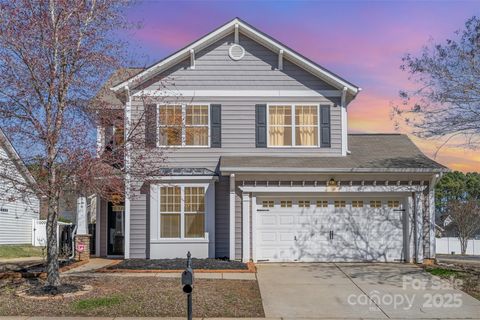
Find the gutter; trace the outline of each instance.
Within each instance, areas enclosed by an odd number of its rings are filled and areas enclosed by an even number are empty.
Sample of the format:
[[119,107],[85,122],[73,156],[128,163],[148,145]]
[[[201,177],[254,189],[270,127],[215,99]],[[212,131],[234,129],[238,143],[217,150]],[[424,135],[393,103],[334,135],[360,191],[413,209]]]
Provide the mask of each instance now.
[[353,172],[364,173],[439,173],[448,172],[449,169],[440,168],[436,169],[432,168],[401,168],[397,169],[387,168],[299,168],[277,167],[279,168],[271,167],[220,167],[220,171],[225,174],[233,172],[251,172],[274,173],[349,173]]

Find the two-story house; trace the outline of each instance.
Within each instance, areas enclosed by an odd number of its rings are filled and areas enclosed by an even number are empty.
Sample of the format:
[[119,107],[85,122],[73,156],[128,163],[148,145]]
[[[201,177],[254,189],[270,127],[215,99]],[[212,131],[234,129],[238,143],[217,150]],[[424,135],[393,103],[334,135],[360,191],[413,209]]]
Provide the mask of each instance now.
[[[434,186],[441,173],[448,169],[425,156],[407,136],[398,134],[348,134],[347,112],[349,103],[360,93],[360,88],[305,57],[237,18],[146,69],[119,70],[108,82],[108,103],[124,111],[126,135],[138,118],[144,117],[145,143],[131,147],[130,151],[163,163],[162,169],[141,181],[126,176],[126,188],[142,185],[120,206],[101,199],[97,213],[97,254],[102,255],[122,255],[126,258],[166,258],[185,257],[187,250],[195,257],[225,257],[249,261],[418,261],[434,257]],[[128,151],[125,164],[129,165]]]

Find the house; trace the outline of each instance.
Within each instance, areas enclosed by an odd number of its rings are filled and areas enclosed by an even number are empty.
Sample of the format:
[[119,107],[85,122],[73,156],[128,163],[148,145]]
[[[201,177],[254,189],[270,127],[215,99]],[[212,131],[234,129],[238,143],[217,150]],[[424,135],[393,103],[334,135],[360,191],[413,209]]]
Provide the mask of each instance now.
[[35,185],[35,181],[28,169],[2,130],[0,128],[0,244],[32,244],[32,219],[39,219],[39,200],[36,194],[29,188],[33,185]]
[[[103,100],[124,113],[127,133],[143,116],[144,143],[133,147],[125,159],[128,168],[131,154],[143,154],[154,162],[166,158],[162,168],[142,181],[126,176],[126,188],[134,193],[121,204],[98,200],[96,242],[98,255],[119,255],[125,258],[183,258],[189,250],[194,257],[218,257],[248,261],[398,261],[418,262],[434,256],[434,186],[440,175],[448,169],[425,156],[407,136],[398,134],[348,134],[348,105],[361,92],[360,88],[291,49],[243,21],[236,18],[148,68],[118,70],[102,90],[107,92]],[[99,129],[99,145],[118,131],[114,125]]]

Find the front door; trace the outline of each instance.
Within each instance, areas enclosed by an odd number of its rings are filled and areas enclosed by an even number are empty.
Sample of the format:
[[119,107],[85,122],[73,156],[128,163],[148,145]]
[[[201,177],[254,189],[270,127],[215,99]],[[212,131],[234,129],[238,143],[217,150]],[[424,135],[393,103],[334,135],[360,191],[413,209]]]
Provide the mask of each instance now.
[[107,232],[108,236],[107,242],[108,241],[107,255],[114,256],[124,256],[124,204],[112,204],[110,201],[108,204],[108,228]]

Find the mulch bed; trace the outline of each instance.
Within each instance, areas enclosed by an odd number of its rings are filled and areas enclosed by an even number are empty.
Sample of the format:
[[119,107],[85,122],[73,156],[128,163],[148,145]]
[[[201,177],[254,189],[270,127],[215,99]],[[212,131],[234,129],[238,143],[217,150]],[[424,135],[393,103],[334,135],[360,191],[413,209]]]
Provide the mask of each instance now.
[[[22,263],[16,263],[2,264],[0,267],[0,279],[27,278],[46,278],[46,263],[30,262],[24,262]],[[59,262],[60,273],[80,266],[84,264],[88,263],[88,261],[63,260]]]
[[[132,317],[186,317],[186,297],[183,293],[180,281],[176,279],[153,277],[123,277],[103,275],[97,277],[63,276],[61,281],[65,284],[92,286],[92,290],[81,296],[71,296],[60,299],[48,299],[38,300],[19,297],[16,293],[29,287],[34,279],[0,280],[0,316],[52,316],[63,317],[67,316]],[[197,279],[195,283],[193,294],[193,311],[194,317],[264,317],[263,309],[257,281],[229,280]]]
[[[105,270],[177,270],[181,270],[185,269],[187,264],[186,259],[128,259],[107,267]],[[238,261],[234,261],[218,259],[200,259],[192,258],[192,267],[194,271],[199,269],[204,270],[249,270],[249,266],[246,264]]]

